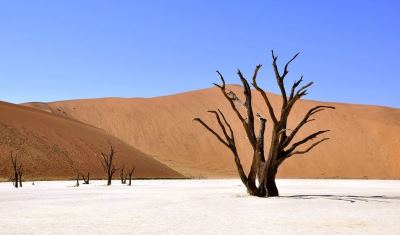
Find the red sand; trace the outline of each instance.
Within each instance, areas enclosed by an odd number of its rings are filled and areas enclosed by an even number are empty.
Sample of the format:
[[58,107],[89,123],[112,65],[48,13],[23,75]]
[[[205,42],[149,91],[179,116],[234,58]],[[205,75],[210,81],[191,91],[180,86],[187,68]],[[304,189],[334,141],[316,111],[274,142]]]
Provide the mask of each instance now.
[[171,178],[183,176],[149,156],[100,129],[80,122],[30,108],[12,104],[0,102],[0,178],[7,179],[11,176],[10,168],[11,170],[10,151],[17,153],[19,159],[22,163],[25,170],[24,178],[49,179],[66,178],[75,177],[78,171],[86,174],[88,170],[93,177],[105,177],[103,171],[99,158],[100,151],[109,151],[109,142],[115,145],[116,153],[116,162],[118,167],[124,164],[128,167],[133,166],[137,167],[134,173],[135,177],[146,177]]
[[[218,127],[206,110],[220,108],[227,116],[229,121],[233,124],[242,161],[247,169],[250,163],[251,157],[248,144],[239,122],[217,88],[212,88],[173,95],[148,99],[134,98],[108,98],[64,101],[49,103],[32,103],[27,105],[81,121],[103,129],[108,133],[117,137],[140,150],[155,157],[159,161],[187,176],[198,177],[231,177],[237,175],[231,154],[227,149],[216,140],[197,123],[191,120],[195,117],[202,117],[213,126]],[[310,178],[400,178],[400,109],[374,106],[316,102],[302,99],[296,106],[289,121],[289,128],[293,128],[296,123],[303,117],[304,112],[314,105],[335,105],[337,110],[322,112],[316,116],[317,120],[309,124],[299,135],[299,138],[317,129],[328,129],[333,130],[326,135],[332,139],[322,144],[308,154],[300,155],[286,161],[279,171],[279,177]],[[255,109],[268,119],[264,103],[258,93],[254,99]],[[280,97],[270,94],[273,104],[279,108]],[[229,87],[241,97],[241,87],[233,85]],[[266,130],[267,138],[266,143],[268,143],[270,129]],[[267,122],[267,128],[271,127]]]

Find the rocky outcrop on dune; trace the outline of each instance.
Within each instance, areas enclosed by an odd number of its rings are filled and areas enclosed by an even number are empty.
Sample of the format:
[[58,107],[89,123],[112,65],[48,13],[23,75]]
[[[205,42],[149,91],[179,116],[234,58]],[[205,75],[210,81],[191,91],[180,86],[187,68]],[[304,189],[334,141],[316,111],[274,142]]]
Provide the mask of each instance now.
[[[239,122],[219,90],[212,88],[174,95],[147,99],[133,98],[112,98],[60,101],[36,106],[56,114],[72,118],[97,127],[156,158],[161,162],[188,176],[199,177],[231,177],[236,176],[236,172],[232,157],[229,151],[197,123],[191,121],[195,117],[201,117],[213,126],[218,127],[216,123],[206,111],[212,109],[220,108],[227,116],[233,127],[238,142],[238,146],[245,168],[249,168],[251,157],[250,147]],[[304,136],[317,129],[331,129],[328,134],[331,139],[306,155],[300,155],[286,161],[277,174],[281,177],[312,178],[400,178],[400,110],[391,108],[374,106],[333,103],[325,103],[307,100],[301,100],[294,109],[289,120],[289,128],[293,128],[307,110],[313,106],[322,104],[335,106],[337,110],[322,112],[316,115],[316,121],[312,122],[302,130],[298,137]],[[262,98],[257,93],[253,101],[256,110],[263,116],[268,117]],[[273,105],[278,108],[280,104],[280,96],[269,94]],[[238,86],[229,86],[241,97],[242,88]],[[267,124],[267,134],[272,126]],[[269,134],[265,142],[268,143]]]
[[[17,155],[18,160],[22,163],[25,172],[23,177],[38,179],[59,179],[75,177],[78,172],[85,173],[90,170],[92,177],[104,177],[104,175],[99,158],[101,152],[109,151],[109,143],[114,144],[116,151],[116,164],[121,167],[124,163],[127,167],[132,166],[136,166],[135,177],[156,178],[173,178],[182,177],[182,175],[142,152],[100,129],[80,122],[34,109],[8,103],[0,102],[0,179],[6,180],[10,177],[11,163],[10,156],[11,152]],[[43,104],[41,108],[46,107]]]

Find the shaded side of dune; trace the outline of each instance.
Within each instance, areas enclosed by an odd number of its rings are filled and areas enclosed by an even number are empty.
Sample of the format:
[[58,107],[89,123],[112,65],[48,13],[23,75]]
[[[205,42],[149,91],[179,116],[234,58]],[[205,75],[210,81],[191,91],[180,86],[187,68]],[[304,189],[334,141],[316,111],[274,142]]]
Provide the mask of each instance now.
[[23,165],[25,178],[44,179],[65,179],[75,177],[78,172],[86,174],[89,170],[93,178],[101,178],[105,176],[100,162],[100,153],[109,151],[109,143],[114,144],[116,151],[116,167],[128,167],[136,166],[135,177],[146,178],[180,178],[182,175],[142,152],[98,128],[49,113],[22,106],[0,102],[0,179],[7,180],[11,175],[11,167],[10,152],[16,154]]

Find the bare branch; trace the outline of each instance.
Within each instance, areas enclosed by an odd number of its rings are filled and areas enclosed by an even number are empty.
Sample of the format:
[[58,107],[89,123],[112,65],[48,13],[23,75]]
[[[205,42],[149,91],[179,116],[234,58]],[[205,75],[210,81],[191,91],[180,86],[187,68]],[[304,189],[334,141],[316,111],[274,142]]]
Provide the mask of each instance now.
[[284,85],[283,79],[279,72],[277,64],[277,59],[278,57],[274,55],[274,51],[272,49],[272,55],[273,63],[272,63],[276,79],[276,80],[281,92],[283,102],[282,105],[282,110],[285,106],[286,107],[288,101],[287,98],[286,91]]
[[331,131],[329,130],[322,130],[313,133],[301,140],[295,143],[287,150],[285,150],[286,153],[290,153],[294,151],[298,146],[302,145],[311,140],[317,137],[322,134]]
[[245,101],[244,105],[247,111],[247,120],[246,125],[244,122],[245,129],[248,137],[253,147],[254,148],[255,148],[256,142],[256,138],[254,130],[254,116],[252,104],[252,98],[251,89],[247,81],[244,77],[240,70],[238,70],[238,75],[244,87],[244,91]]
[[310,82],[298,90],[296,94],[301,97],[303,96],[300,94],[305,94],[306,89],[312,85],[313,85],[313,82]]
[[291,62],[300,54],[298,53],[297,53],[292,57],[293,58],[289,60],[286,64],[284,68],[284,71],[281,77],[283,81],[284,77],[285,78],[289,71],[288,72],[288,67]]
[[221,88],[225,89],[226,84],[224,78],[222,74],[217,70],[216,72],[219,74],[222,84],[223,85],[219,85],[215,83],[213,83],[213,84],[218,87]]
[[226,139],[226,141],[227,139],[229,144],[229,138],[230,138],[223,123],[222,122],[219,115],[216,111],[210,110],[207,112],[212,113],[215,115],[215,116],[218,122],[218,123],[220,126]]
[[225,125],[229,128],[230,133],[230,137],[233,142],[234,142],[234,136],[233,131],[230,125],[227,121],[224,114],[219,110],[221,109],[218,109],[218,111],[224,121]]
[[282,144],[280,148],[282,149],[288,146],[300,129],[306,124],[310,122],[316,120],[314,119],[308,119],[316,113],[327,109],[335,109],[335,107],[331,106],[320,105],[315,107],[314,107],[309,110],[304,117],[300,122],[293,130],[291,133],[285,140]]
[[[234,140],[233,138],[227,140],[229,143],[222,139],[222,137],[211,128],[199,118],[194,118],[193,121],[196,121],[203,125],[206,129],[210,132],[222,143],[227,147],[230,149],[234,156],[235,163],[240,177],[243,183],[247,183],[247,178],[245,174],[239,157],[237,151]],[[223,114],[219,111],[221,114],[224,120],[224,121],[227,125],[232,133],[232,137],[233,137],[233,133],[231,128],[229,124],[227,123],[225,118]]]
[[194,118],[193,121],[197,121],[198,122],[202,125],[210,132],[222,143],[229,148],[230,148],[230,145],[224,140],[223,139],[220,135],[211,128],[199,118]]
[[274,110],[265,91],[261,88],[258,86],[257,81],[257,76],[258,72],[261,67],[261,65],[257,65],[255,69],[253,77],[252,84],[257,91],[261,94],[263,98],[265,103],[266,103],[270,116],[272,120],[275,125],[277,124],[277,119],[275,115]]
[[286,159],[294,155],[299,154],[304,154],[310,151],[315,147],[321,143],[325,141],[329,140],[329,138],[324,138],[314,143],[306,149],[301,151],[295,151],[290,153],[286,156],[284,158],[282,161],[285,159]]
[[300,80],[294,82],[293,87],[292,85],[291,93],[289,99],[290,100],[292,100],[293,99],[295,90],[300,84],[303,80],[303,76],[301,76]]
[[[238,117],[241,121],[243,123],[245,123],[245,121],[243,117],[240,113],[236,107],[234,103],[234,100],[230,97],[229,96],[228,91],[227,93],[226,88],[225,81],[222,75],[218,70],[217,72],[219,75],[222,82],[222,85],[219,85],[214,83],[215,86],[219,87],[224,96],[230,104],[232,108]],[[232,93],[236,95],[233,91],[229,92]]]
[[293,98],[289,100],[288,104],[282,109],[282,119],[285,118],[286,120],[284,121],[286,121],[288,117],[290,112],[292,109],[296,101],[303,97],[303,96],[307,95],[307,88],[311,86],[313,83],[314,82],[310,82],[304,86],[297,91]]

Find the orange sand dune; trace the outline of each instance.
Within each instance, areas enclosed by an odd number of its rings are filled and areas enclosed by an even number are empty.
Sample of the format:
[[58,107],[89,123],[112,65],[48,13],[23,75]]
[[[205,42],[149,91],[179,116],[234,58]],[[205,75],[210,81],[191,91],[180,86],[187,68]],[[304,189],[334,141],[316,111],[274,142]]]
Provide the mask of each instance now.
[[[244,165],[248,168],[251,160],[250,147],[246,140],[239,121],[231,110],[218,89],[211,88],[169,96],[145,99],[137,98],[110,98],[63,101],[46,104],[42,103],[26,104],[61,115],[76,119],[102,129],[141,150],[153,156],[163,163],[187,176],[198,177],[231,177],[236,175],[233,159],[229,151],[217,141],[197,123],[191,121],[195,117],[201,117],[216,127],[216,123],[206,111],[210,109],[220,108],[227,115],[228,119],[233,125]],[[309,154],[297,156],[285,162],[279,172],[279,177],[342,178],[400,178],[400,109],[373,106],[316,102],[307,100],[299,102],[293,111],[288,128],[293,128],[297,122],[310,107],[321,104],[336,106],[337,110],[319,113],[315,122],[311,122],[299,135],[301,137],[317,129],[329,129],[333,131],[328,134],[331,140],[319,146]],[[254,105],[257,111],[264,116],[268,118],[263,101],[257,94],[254,99]],[[280,107],[280,96],[269,94],[275,107]],[[233,85],[229,87],[241,97],[242,87]]]
[[8,179],[11,174],[11,170],[10,151],[16,153],[25,170],[24,178],[50,179],[76,177],[77,172],[87,173],[88,170],[93,177],[104,177],[99,158],[100,151],[109,151],[109,147],[108,143],[115,145],[116,155],[116,162],[119,167],[124,163],[127,167],[136,166],[135,177],[153,177],[170,178],[181,177],[183,176],[156,160],[131,146],[99,129],[80,122],[30,108],[12,104],[0,102],[0,178]]

